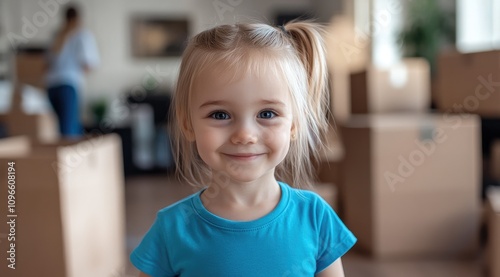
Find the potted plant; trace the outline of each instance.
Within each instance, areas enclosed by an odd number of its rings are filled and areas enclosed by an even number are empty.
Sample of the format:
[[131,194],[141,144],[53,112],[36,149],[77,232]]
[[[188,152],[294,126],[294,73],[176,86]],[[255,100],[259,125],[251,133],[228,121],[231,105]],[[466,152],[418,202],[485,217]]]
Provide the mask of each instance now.
[[100,99],[93,101],[90,105],[90,109],[93,116],[94,122],[97,126],[103,120],[107,112],[108,108],[108,104],[106,99],[104,98],[100,98]]
[[427,59],[430,65],[433,76],[436,70],[436,58],[439,52],[444,46],[455,45],[456,35],[455,13],[443,9],[436,0],[419,0],[409,2],[406,18],[407,20],[405,28],[399,34],[398,40],[402,45],[405,57],[421,57]]

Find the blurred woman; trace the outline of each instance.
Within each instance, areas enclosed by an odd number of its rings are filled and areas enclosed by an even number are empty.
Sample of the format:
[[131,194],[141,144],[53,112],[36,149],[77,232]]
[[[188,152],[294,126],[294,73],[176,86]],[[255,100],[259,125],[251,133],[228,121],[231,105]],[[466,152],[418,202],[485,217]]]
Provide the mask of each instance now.
[[66,10],[64,17],[65,23],[56,35],[48,52],[48,71],[45,80],[48,93],[49,99],[54,110],[58,117],[60,132],[63,137],[70,137],[77,138],[83,134],[83,128],[80,120],[79,107],[79,92],[83,84],[85,73],[96,67],[99,62],[99,55],[95,40],[92,34],[87,30],[81,27],[81,20],[77,7],[69,6]]

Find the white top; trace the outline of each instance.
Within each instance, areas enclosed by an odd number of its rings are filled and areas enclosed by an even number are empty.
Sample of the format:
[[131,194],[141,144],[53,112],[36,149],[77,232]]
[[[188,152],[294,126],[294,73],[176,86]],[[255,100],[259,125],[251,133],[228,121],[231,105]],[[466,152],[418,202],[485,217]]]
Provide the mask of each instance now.
[[99,54],[94,36],[89,31],[82,29],[80,29],[75,31],[67,37],[65,42],[59,53],[55,54],[50,52],[48,53],[49,69],[45,81],[47,87],[65,84],[73,85],[77,88],[82,85],[84,76],[84,66],[91,68],[96,67],[99,63]]

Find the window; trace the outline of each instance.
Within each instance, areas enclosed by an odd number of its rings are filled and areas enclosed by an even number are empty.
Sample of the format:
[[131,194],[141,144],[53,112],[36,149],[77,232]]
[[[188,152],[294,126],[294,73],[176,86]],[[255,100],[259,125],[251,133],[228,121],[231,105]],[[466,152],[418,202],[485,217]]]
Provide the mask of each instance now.
[[480,0],[476,1],[464,0],[457,0],[457,48],[462,52],[471,52],[484,51],[496,49],[500,49],[500,0]]

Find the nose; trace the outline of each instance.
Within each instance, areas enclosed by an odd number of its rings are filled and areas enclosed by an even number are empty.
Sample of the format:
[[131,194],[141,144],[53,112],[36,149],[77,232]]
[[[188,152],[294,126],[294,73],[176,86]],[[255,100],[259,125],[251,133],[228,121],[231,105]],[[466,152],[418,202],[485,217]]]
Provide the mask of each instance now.
[[235,128],[231,136],[231,142],[234,144],[255,144],[258,140],[258,131],[256,126],[253,126],[253,124],[248,122],[240,122]]

